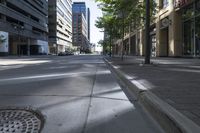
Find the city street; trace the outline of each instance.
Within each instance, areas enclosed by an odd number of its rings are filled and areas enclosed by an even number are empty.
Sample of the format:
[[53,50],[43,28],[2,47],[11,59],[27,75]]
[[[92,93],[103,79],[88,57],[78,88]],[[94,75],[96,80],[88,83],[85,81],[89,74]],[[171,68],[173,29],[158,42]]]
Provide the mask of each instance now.
[[12,57],[8,57],[0,59],[0,108],[22,108],[30,108],[31,110],[40,112],[44,120],[43,121],[42,133],[161,133],[163,132],[156,122],[144,111],[139,104],[129,100],[104,62],[102,56],[94,55],[81,55],[77,56],[65,56],[61,57],[55,56],[22,57],[18,58]]

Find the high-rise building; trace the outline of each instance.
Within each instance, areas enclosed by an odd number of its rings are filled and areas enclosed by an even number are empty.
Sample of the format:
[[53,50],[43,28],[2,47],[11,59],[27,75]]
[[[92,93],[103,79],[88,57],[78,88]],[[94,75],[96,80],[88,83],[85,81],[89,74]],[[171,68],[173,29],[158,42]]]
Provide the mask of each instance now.
[[48,7],[47,0],[17,0],[19,1],[13,0],[0,0],[0,54],[3,55],[9,55],[7,54],[14,55],[47,54],[48,52],[48,35],[47,37],[48,29]]
[[72,48],[72,1],[70,0],[50,0],[48,1],[49,9],[49,43],[50,53],[55,54],[69,50]]
[[90,22],[89,24],[90,16],[90,11],[88,14],[89,8],[87,10],[85,2],[74,2],[72,7],[73,17],[73,45],[78,47],[80,50],[81,51],[88,51],[89,49],[89,28]]
[[86,6],[85,2],[74,2],[73,5],[72,12],[75,13],[82,13],[84,16],[86,20],[86,14],[87,10],[86,12]]
[[85,18],[82,13],[73,13],[73,45],[77,47],[82,51],[85,51],[87,48],[87,26]]

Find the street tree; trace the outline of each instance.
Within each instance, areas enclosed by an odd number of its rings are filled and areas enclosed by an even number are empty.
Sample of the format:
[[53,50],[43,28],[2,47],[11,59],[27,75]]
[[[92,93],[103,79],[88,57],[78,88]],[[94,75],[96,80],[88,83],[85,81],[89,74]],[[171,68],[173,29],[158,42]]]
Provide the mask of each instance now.
[[[144,28],[144,24],[146,21],[146,16],[145,18],[146,12],[146,6],[143,1],[142,3],[140,0],[97,0],[95,1],[100,2],[99,6],[103,13],[104,14],[103,17],[98,19],[96,23],[98,23],[95,25],[99,28],[104,28],[105,31],[109,29],[109,30],[111,30],[106,33],[111,36],[113,39],[113,31],[114,27],[116,28],[115,33],[117,33],[119,34],[119,38],[121,38],[122,42],[121,53],[122,51],[122,59],[123,59],[125,47],[124,46],[124,39],[125,33],[129,31],[129,27],[134,28],[135,28],[136,31],[139,28]],[[154,13],[155,13],[156,5],[154,1],[150,1],[149,7],[151,7],[149,16],[151,19]],[[109,20],[110,21],[105,21],[105,20]],[[133,25],[133,27],[130,26]],[[144,0],[146,1],[148,0]]]
[[[104,31],[104,42],[103,44],[105,45],[109,44],[109,54],[111,57],[112,45],[113,39],[119,37],[119,32],[117,28],[118,23],[117,22],[119,21],[117,21],[115,16],[114,15],[110,13],[106,13],[105,15],[105,12],[103,16],[98,18],[96,22],[96,27],[100,28],[100,30],[101,28],[103,33]],[[108,46],[104,46],[106,47]]]

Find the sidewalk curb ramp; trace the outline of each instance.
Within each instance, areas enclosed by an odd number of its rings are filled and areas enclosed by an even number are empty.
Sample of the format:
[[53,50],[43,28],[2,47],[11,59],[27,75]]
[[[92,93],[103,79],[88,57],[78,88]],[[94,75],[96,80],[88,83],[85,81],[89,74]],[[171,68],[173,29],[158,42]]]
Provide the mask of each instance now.
[[162,100],[154,94],[151,92],[147,90],[142,90],[138,88],[136,84],[132,83],[123,72],[118,69],[116,69],[105,57],[104,60],[114,75],[120,83],[122,83],[129,95],[130,96],[134,97],[137,102],[145,108],[148,112],[160,125],[164,130],[167,133],[200,133],[200,127],[195,123],[191,120],[178,111],[170,105]]

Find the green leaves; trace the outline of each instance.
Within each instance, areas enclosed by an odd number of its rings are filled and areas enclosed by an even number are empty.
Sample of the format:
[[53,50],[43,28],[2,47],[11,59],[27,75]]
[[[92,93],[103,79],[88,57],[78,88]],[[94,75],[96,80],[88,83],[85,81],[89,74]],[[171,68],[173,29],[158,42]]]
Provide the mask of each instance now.
[[[136,28],[137,27],[142,26],[143,23],[144,25],[145,7],[145,3],[144,5],[145,0],[143,2],[140,0],[94,0],[99,3],[99,7],[102,11],[104,15],[104,16],[108,17],[109,15],[112,16],[114,20],[119,22],[117,23],[122,26],[123,23],[125,26],[129,26],[130,24],[134,24]],[[155,0],[153,0],[150,2],[151,6],[151,13],[152,19],[156,12],[156,8],[157,6]],[[109,21],[104,21],[107,22],[111,22]],[[122,22],[123,21],[125,22]]]

